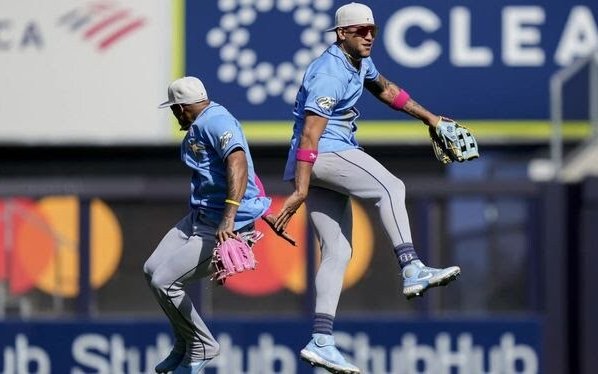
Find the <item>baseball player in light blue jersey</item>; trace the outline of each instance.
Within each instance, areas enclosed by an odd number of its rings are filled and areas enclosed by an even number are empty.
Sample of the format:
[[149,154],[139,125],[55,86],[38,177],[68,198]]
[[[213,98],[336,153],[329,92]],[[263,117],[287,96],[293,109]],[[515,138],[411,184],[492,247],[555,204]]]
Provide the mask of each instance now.
[[157,301],[167,316],[174,331],[175,343],[170,355],[156,366],[156,372],[199,373],[211,359],[219,354],[219,346],[195,308],[191,299],[184,290],[186,284],[207,276],[211,273],[210,264],[215,245],[240,232],[253,231],[255,220],[267,213],[271,203],[270,199],[260,194],[248,145],[239,122],[224,107],[208,99],[207,93],[201,81],[194,77],[184,77],[171,83],[168,89],[168,100],[159,107],[170,107],[182,130],[188,132],[181,143],[181,159],[192,171],[190,205],[190,212],[167,233],[144,265],[144,272],[149,285]]
[[321,264],[315,276],[316,302],[312,339],[301,352],[301,358],[314,365],[323,367],[334,373],[359,373],[360,369],[345,360],[336,347],[332,333],[334,319],[341,291],[345,271],[352,254],[352,214],[350,197],[357,198],[376,208],[385,231],[392,242],[397,259],[402,271],[404,295],[409,298],[423,294],[428,288],[446,284],[460,275],[460,267],[454,266],[444,269],[428,268],[418,257],[413,244],[405,202],[405,184],[360,148],[355,137],[359,112],[355,107],[364,87],[381,101],[396,110],[402,111],[422,121],[426,126],[437,127],[441,117],[428,111],[412,99],[407,92],[385,78],[378,72],[370,56],[377,29],[371,9],[363,4],[351,3],[338,8],[335,17],[335,26],[328,31],[335,31],[338,40],[307,67],[293,112],[295,119],[289,155],[284,174],[284,180],[294,180],[295,190],[286,200],[277,218],[275,229],[283,230],[304,200],[321,246]]

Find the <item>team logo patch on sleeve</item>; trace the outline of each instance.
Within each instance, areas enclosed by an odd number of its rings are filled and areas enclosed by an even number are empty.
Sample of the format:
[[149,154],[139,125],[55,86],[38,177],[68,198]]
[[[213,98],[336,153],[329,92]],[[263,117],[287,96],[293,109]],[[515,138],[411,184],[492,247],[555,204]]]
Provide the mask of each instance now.
[[326,111],[330,111],[335,105],[336,103],[336,99],[331,97],[318,97],[316,101],[317,105],[322,109]]
[[226,131],[219,137],[220,145],[221,149],[224,150],[233,136],[231,131]]

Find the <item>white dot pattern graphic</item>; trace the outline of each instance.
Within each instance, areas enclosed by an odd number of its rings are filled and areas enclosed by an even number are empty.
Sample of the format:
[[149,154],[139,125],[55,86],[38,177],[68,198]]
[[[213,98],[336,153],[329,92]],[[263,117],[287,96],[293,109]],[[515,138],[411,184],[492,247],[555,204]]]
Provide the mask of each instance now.
[[237,46],[242,46],[246,45],[249,41],[250,37],[249,31],[243,28],[239,28],[231,33],[230,38],[231,43],[236,45]]
[[250,87],[256,80],[255,73],[251,70],[247,69],[240,71],[237,81],[240,86],[245,87]]
[[[333,23],[328,12],[333,6],[333,0],[218,0],[218,8],[222,13],[218,26],[211,29],[206,36],[208,46],[219,49],[221,64],[217,71],[217,78],[224,83],[235,83],[246,89],[246,97],[249,102],[255,105],[263,104],[269,97],[281,97],[286,103],[293,104],[305,69],[312,59],[320,55],[330,43],[334,42],[334,33],[323,33]],[[257,52],[250,48],[251,34],[248,27],[259,21],[260,13],[273,12],[291,13],[293,22],[304,29],[299,34],[302,47],[295,51],[287,60],[276,64],[268,61],[259,61]]]
[[236,59],[238,55],[238,47],[232,44],[229,44],[224,46],[224,47],[220,49],[220,57],[223,61],[228,62],[232,61]]
[[224,64],[219,67],[218,72],[218,76],[219,80],[223,82],[228,83],[232,82],[235,78],[237,74],[237,69],[235,65],[231,64]]

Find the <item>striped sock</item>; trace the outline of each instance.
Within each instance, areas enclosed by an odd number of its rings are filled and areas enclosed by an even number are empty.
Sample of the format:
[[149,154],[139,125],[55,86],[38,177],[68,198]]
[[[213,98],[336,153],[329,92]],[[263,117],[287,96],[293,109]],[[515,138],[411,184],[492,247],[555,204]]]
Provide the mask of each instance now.
[[399,262],[400,267],[403,268],[413,261],[419,259],[412,243],[404,243],[394,248],[395,254]]
[[313,332],[314,334],[319,333],[321,334],[332,335],[333,328],[334,316],[322,313],[316,313],[314,317],[314,321]]

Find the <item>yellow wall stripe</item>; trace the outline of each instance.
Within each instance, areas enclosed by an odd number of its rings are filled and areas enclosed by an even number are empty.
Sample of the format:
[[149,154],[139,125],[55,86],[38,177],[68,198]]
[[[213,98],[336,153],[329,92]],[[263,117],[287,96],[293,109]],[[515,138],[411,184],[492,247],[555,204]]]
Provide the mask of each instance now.
[[[465,126],[469,127],[479,141],[491,143],[500,142],[526,142],[549,141],[552,131],[552,124],[548,121],[499,121],[495,120],[483,121],[476,120],[463,122]],[[360,143],[382,144],[395,143],[421,143],[429,141],[427,130],[421,122],[415,121],[360,121],[358,126],[357,137]],[[292,121],[242,121],[243,127],[249,142],[253,144],[287,144],[292,133]],[[588,138],[591,134],[591,128],[588,121],[571,121],[563,123],[563,138],[567,141],[574,141]]]

